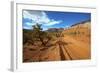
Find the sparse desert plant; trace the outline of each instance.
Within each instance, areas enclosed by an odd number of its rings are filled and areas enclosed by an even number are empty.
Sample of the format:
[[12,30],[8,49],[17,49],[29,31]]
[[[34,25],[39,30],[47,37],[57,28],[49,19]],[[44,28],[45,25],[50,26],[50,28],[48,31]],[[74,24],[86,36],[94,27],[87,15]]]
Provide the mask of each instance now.
[[43,46],[47,46],[45,45],[51,40],[51,36],[47,34],[49,33],[46,32],[42,30],[44,29],[42,29],[40,24],[37,23],[36,25],[33,25],[33,37],[41,42]]
[[27,44],[26,43],[30,44],[34,44],[33,40],[32,39],[32,32],[28,30],[23,30],[23,44]]

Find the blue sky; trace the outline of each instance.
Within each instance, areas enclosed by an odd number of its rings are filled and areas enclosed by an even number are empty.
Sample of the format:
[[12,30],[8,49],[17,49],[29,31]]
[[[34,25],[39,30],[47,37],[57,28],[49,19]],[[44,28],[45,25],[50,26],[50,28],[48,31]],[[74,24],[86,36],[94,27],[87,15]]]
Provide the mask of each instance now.
[[23,17],[22,15],[23,22],[23,29],[32,29],[32,25],[35,25],[37,23],[42,24],[42,26],[43,30],[47,30],[49,28],[67,28],[74,24],[82,21],[89,20],[91,19],[91,14],[89,13],[85,13],[71,12],[63,12],[49,11],[43,11],[29,10],[23,10]]

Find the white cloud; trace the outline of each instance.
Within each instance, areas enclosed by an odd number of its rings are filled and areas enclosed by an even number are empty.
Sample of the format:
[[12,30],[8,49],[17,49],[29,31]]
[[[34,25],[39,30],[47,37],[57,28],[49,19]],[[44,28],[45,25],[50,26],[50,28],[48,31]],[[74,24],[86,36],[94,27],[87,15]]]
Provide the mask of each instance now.
[[25,18],[32,19],[33,22],[31,23],[26,23],[26,25],[35,25],[33,24],[37,23],[41,24],[45,26],[49,26],[61,23],[63,21],[59,20],[50,19],[45,12],[41,11],[34,11],[28,10],[30,11],[24,11],[23,14],[24,19]]
[[61,21],[54,21],[54,20],[44,25],[49,26],[61,23],[63,21],[59,20]]
[[32,27],[23,26],[24,29],[32,29]]
[[28,22],[24,23],[29,26],[36,25]]

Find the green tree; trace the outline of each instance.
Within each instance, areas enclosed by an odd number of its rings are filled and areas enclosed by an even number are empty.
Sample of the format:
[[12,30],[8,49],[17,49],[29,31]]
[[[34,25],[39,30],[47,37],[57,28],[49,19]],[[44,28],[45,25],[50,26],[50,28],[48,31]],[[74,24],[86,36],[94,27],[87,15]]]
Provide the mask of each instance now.
[[37,23],[36,25],[33,25],[33,34],[35,39],[36,37],[36,39],[40,40],[40,41],[44,47],[45,45],[46,47],[46,45],[49,41],[51,39],[50,36],[48,36],[47,32],[43,31],[44,30],[40,27],[43,26]]

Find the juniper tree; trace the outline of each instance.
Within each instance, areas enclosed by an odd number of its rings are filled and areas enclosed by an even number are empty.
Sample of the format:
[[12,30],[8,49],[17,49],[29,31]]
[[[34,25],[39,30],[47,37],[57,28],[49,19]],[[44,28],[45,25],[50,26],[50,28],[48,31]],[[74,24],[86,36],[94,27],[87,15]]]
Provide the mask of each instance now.
[[[46,45],[49,41],[51,39],[50,36],[48,36],[47,32],[43,31],[44,30],[40,27],[43,26],[37,23],[36,25],[33,25],[33,33],[35,34],[33,34],[36,39],[39,40],[40,40],[40,41],[44,47],[45,45],[46,47]],[[48,41],[45,41],[46,40]]]

